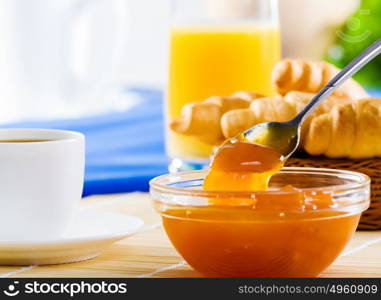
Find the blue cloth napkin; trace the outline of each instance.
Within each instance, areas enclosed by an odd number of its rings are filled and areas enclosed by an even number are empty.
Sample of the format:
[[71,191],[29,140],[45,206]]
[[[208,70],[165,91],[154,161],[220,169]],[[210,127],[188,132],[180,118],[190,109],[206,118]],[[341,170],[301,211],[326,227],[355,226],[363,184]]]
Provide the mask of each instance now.
[[[36,122],[25,122],[3,126],[3,128],[48,128],[81,131],[86,137],[86,162],[85,181],[83,195],[115,193],[138,191],[148,191],[150,179],[167,172],[167,161],[164,149],[162,106],[162,91],[150,89],[130,89],[142,97],[143,101],[126,112],[120,113],[113,113],[77,119]],[[381,97],[381,91],[370,91],[373,96]]]
[[138,191],[148,191],[148,181],[154,177],[168,172],[163,140],[162,91],[150,89],[130,89],[142,97],[143,101],[126,112],[120,113],[113,113],[77,119],[36,122],[25,122],[1,126],[5,128],[47,128],[79,131],[86,135],[86,164],[85,179],[83,195],[115,193]]
[[368,92],[372,95],[371,96],[380,98],[381,96],[381,90],[372,90]]

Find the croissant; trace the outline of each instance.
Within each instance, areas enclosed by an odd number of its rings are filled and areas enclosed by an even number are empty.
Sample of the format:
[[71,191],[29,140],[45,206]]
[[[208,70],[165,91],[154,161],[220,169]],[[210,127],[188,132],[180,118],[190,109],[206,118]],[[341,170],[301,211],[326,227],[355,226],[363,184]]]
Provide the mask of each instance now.
[[220,144],[225,139],[222,132],[220,121],[223,114],[229,111],[244,108],[248,108],[253,100],[264,96],[254,92],[239,92],[227,97],[219,97],[217,96],[209,98],[202,102],[197,102],[186,104],[183,108],[181,117],[170,122],[169,127],[174,131],[185,135],[196,136],[202,141],[208,144],[215,145]]
[[[381,98],[367,98],[356,100],[345,98],[338,100],[336,96],[331,96],[321,104],[303,124],[301,146],[309,155],[323,155],[333,158],[364,158],[381,156],[381,140]],[[224,139],[234,137],[239,133],[259,123],[270,121],[287,121],[295,116],[314,95],[302,92],[290,92],[283,96],[276,96],[272,98],[267,98],[255,93],[241,92],[229,97],[216,97],[210,98],[203,102],[189,104],[185,106],[181,118],[170,123],[174,131],[194,136],[213,145],[219,145]]]
[[[276,120],[279,121],[287,121],[296,115],[306,104],[313,96],[313,94],[298,92],[291,92],[284,96],[276,96],[272,98],[266,98],[262,95],[252,92],[239,92],[227,97],[212,97],[202,102],[190,103],[185,105],[182,110],[182,114],[180,118],[170,122],[169,126],[175,132],[196,137],[207,144],[218,145],[226,139],[232,137],[258,123]],[[332,96],[324,105],[320,105],[314,114],[324,113],[332,108],[335,104],[337,100]],[[302,134],[306,131],[303,126]],[[309,119],[304,123],[309,124]]]
[[[310,93],[316,93],[328,83],[339,71],[339,69],[332,65],[326,62],[316,62],[301,60],[289,59],[285,59],[276,64],[272,73],[272,80],[278,93],[284,95],[291,91],[300,91]],[[369,97],[366,91],[353,79],[348,80],[348,81],[335,91],[333,95],[339,98],[360,99]]]
[[357,100],[358,101],[337,106],[332,111],[318,116],[312,119],[304,141],[304,149],[311,155],[323,155],[333,158],[343,157],[352,158],[366,158],[370,157],[381,156],[381,99],[373,98]]
[[[239,133],[257,124],[265,122],[276,121],[283,122],[291,119],[304,108],[306,104],[310,101],[314,94],[299,92],[290,92],[283,97],[265,98],[259,98],[252,102],[249,108],[245,109],[239,109],[230,111],[222,115],[221,120],[221,124],[222,132],[225,138],[230,138],[235,136]],[[303,123],[301,136],[303,141],[307,130],[311,121],[314,117],[332,110],[336,106],[338,101],[341,103],[352,103],[354,100],[346,99],[342,99],[338,100],[337,97],[331,96],[320,105],[316,109]]]
[[[335,105],[335,98],[331,98],[327,100],[326,106],[320,106],[304,123],[302,129],[301,147],[310,155],[322,155],[332,158],[355,158],[353,159],[381,156],[381,132],[381,99],[377,98],[367,98],[354,101],[347,100],[343,104]],[[261,122],[274,121],[285,121],[291,118],[303,108],[303,103],[313,95],[293,92],[288,94],[283,98],[278,98],[272,99],[262,98],[257,100],[252,103],[249,109],[239,109],[228,112],[222,116],[221,121],[222,131],[226,138],[232,137],[241,132]]]
[[202,141],[208,144],[212,144],[217,143],[223,138],[219,121],[222,116],[221,108],[218,104],[212,103],[208,103],[204,102],[202,103],[190,103],[185,105],[182,109],[182,117],[176,120],[172,121],[169,125],[172,130],[178,133],[186,135],[196,136]]
[[[241,132],[259,123],[273,121],[286,121],[291,119],[305,107],[312,97],[338,73],[339,69],[325,62],[316,62],[286,59],[278,63],[274,68],[272,76],[278,95],[270,98],[254,92],[239,92],[227,97],[212,97],[202,102],[190,103],[184,106],[181,117],[170,122],[170,128],[177,133],[193,136],[208,144],[218,145],[228,138],[234,137]],[[371,143],[376,138],[381,140],[381,128],[380,115],[381,99],[371,99],[364,89],[354,80],[350,79],[338,89],[316,109],[303,123],[301,137],[301,145],[308,154],[315,155],[324,155],[332,158],[337,157],[359,158],[381,156],[381,143]]]

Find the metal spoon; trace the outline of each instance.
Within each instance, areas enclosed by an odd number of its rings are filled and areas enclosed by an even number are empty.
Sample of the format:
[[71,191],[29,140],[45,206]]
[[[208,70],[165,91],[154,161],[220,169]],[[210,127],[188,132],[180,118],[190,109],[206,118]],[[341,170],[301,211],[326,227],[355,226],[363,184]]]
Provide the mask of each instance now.
[[236,137],[238,140],[271,147],[277,150],[286,159],[291,156],[298,146],[300,139],[301,126],[303,122],[313,111],[320,103],[328,97],[348,79],[352,76],[369,62],[381,53],[381,38],[380,38],[356,58],[340,72],[315,96],[311,100],[295,118],[287,122],[269,122],[259,124],[249,129]]

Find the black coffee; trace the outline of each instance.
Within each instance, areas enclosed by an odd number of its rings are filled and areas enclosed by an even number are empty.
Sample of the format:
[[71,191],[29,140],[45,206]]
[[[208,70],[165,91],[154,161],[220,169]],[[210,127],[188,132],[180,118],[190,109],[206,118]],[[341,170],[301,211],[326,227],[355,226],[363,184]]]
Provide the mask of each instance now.
[[13,139],[1,140],[0,138],[0,143],[27,143],[42,142],[46,142],[51,141],[53,140],[43,139]]

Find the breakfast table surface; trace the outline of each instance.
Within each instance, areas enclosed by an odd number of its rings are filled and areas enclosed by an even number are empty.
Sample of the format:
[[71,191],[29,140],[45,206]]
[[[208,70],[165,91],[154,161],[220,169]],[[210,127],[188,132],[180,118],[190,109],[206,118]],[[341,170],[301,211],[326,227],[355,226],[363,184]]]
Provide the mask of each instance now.
[[[154,211],[148,193],[130,193],[126,194],[91,196],[84,198],[81,203],[81,208],[92,210],[123,213],[133,216],[137,216],[143,219],[146,224],[136,234],[119,241],[106,248],[95,258],[85,261],[58,265],[36,266],[0,266],[0,278],[11,277],[130,277],[202,277],[191,268],[181,257],[172,246],[161,225],[161,217]],[[381,231],[358,231],[342,254],[326,271],[322,273],[320,277],[381,277]]]

